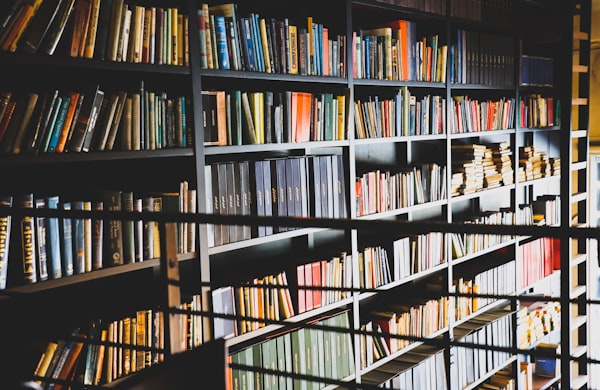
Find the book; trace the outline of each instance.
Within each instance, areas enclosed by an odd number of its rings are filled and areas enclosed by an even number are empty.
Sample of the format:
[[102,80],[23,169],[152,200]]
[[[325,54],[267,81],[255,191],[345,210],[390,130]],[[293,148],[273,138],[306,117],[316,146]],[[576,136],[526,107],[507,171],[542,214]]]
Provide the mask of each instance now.
[[58,12],[62,0],[44,0],[33,17],[30,28],[25,33],[22,37],[19,43],[17,50],[29,53],[36,53],[49,29],[53,20],[56,16]]
[[[103,266],[109,267],[124,264],[123,260],[122,221],[117,219],[104,220],[103,229],[104,227],[103,235],[104,241],[103,256]],[[101,194],[104,210],[109,211],[121,211],[122,209],[121,191],[117,190],[103,190]]]
[[38,49],[39,50],[48,55],[53,55],[64,32],[67,23],[74,9],[75,0],[62,0],[59,5],[56,14],[51,23]]
[[[62,268],[61,249],[60,229],[59,224],[59,218],[55,217],[49,217],[46,219],[47,223],[47,236],[46,240],[47,248],[47,256],[49,268],[49,274],[51,279],[58,279],[63,277],[64,273]],[[46,207],[50,209],[58,209],[60,199],[58,195],[54,195],[46,197]]]
[[[86,266],[86,244],[85,229],[86,219],[82,218],[71,218],[72,246],[71,250],[72,252],[73,265],[75,274],[83,274],[92,268]],[[84,200],[72,200],[71,204],[72,210],[84,210]]]
[[68,102],[69,100],[68,106],[63,123],[62,127],[59,132],[56,140],[56,144],[53,146],[55,153],[62,153],[64,150],[67,141],[71,134],[73,127],[73,123],[77,121],[77,118],[83,101],[81,95],[75,91],[71,91],[67,93]]
[[57,110],[53,119],[51,130],[47,133],[46,138],[43,145],[43,152],[56,152],[56,147],[65,123],[66,117],[69,110],[70,102],[70,97],[66,95],[60,95],[57,104]]
[[[74,274],[73,245],[73,230],[72,219],[69,217],[61,217],[60,232],[59,234],[62,240],[61,247],[61,255],[63,276],[70,276]],[[71,210],[71,202],[62,202],[60,205],[63,210]]]
[[5,154],[10,154],[11,152],[21,124],[27,109],[29,97],[27,93],[19,93],[14,100],[14,108],[9,118],[4,131],[4,135],[0,134],[0,153]]
[[[103,241],[104,230],[103,226],[104,222],[102,218],[96,217],[92,219],[92,270],[95,270],[103,268]],[[92,204],[92,210],[97,211],[103,211],[103,206],[104,204],[102,200],[94,200]]]
[[[123,241],[122,245],[123,249],[123,264],[135,263],[135,247],[134,224],[134,220],[122,220],[122,237]],[[121,198],[122,210],[133,212],[134,210],[134,195],[132,191],[123,191],[121,194]]]
[[[7,285],[8,266],[9,256],[12,221],[11,214],[0,216],[0,290],[5,289]],[[0,196],[0,206],[5,207],[11,207],[13,202],[13,197],[10,195]]]
[[[46,376],[49,367],[58,346],[57,342],[50,341],[47,345],[39,360],[34,372],[34,376],[42,377]],[[35,380],[36,383],[40,385],[43,383],[42,380]]]
[[32,126],[25,140],[26,144],[24,148],[24,152],[30,154],[37,154],[46,136],[46,133],[55,108],[55,103],[59,96],[59,89],[46,91],[44,94],[40,108],[40,112]]
[[41,106],[41,99],[38,99],[40,94],[33,92],[27,94],[27,100],[24,113],[20,121],[20,123],[14,138],[14,141],[12,147],[12,154],[20,154],[21,150],[30,126],[30,122],[35,121],[36,118],[32,115],[39,113],[36,107]]
[[[214,314],[235,315],[234,290],[232,286],[225,286],[212,290],[212,310]],[[237,335],[236,322],[234,319],[215,316],[214,323],[214,338],[229,338]]]
[[89,146],[101,105],[104,98],[104,91],[101,90],[99,83],[83,92],[84,100],[76,122],[75,122],[71,137],[68,140],[64,151],[71,152],[89,151]]

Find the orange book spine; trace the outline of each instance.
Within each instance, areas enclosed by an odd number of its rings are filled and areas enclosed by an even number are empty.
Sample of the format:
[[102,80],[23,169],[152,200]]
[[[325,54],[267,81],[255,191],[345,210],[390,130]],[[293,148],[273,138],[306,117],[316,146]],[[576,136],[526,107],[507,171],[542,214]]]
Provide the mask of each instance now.
[[57,143],[56,150],[57,153],[62,153],[69,135],[77,105],[80,95],[78,92],[71,92],[67,95],[69,95],[70,101],[65,120],[63,127]]

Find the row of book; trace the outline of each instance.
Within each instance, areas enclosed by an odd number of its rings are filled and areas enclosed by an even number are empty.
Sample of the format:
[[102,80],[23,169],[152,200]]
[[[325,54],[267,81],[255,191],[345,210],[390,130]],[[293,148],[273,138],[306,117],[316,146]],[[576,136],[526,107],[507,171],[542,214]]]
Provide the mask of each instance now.
[[[68,337],[49,341],[42,352],[33,375],[35,381],[46,389],[68,388],[56,380],[69,381],[83,385],[100,385],[110,383],[117,379],[164,361],[165,335],[165,315],[161,310],[145,309],[136,311],[133,315],[110,321],[99,319],[92,320],[87,327],[76,327]],[[202,316],[190,314],[194,311],[201,311],[200,296],[192,296],[190,301],[182,303],[178,308],[184,312],[178,315],[177,325],[180,329],[182,349],[189,350],[202,345]]]
[[190,146],[192,142],[192,121],[187,118],[189,101],[183,96],[168,96],[166,92],[156,92],[145,89],[142,82],[139,90],[134,92],[122,91],[107,93],[97,84],[81,90],[49,90],[42,92],[16,92],[8,91],[0,94],[0,154],[26,154],[126,150],[154,150],[158,149]]
[[[477,347],[454,345],[450,347],[450,388],[463,388],[485,376],[488,372],[503,365],[512,354],[508,351],[499,350],[502,348],[510,349],[512,343],[513,335],[512,324],[513,316],[509,310],[502,308],[485,311],[472,319],[456,326],[454,334],[456,341],[476,345]],[[489,347],[498,347],[498,349],[486,348]]]
[[445,255],[445,234],[438,232],[429,232],[429,233],[404,237],[393,242],[394,257],[393,274],[394,281],[399,281],[411,275],[430,269],[446,262]]
[[524,243],[519,246],[519,254],[517,267],[519,276],[517,280],[519,288],[526,288],[552,274],[556,270],[560,270],[560,239],[552,237],[541,237],[528,242]]
[[[208,164],[205,170],[207,186],[207,207],[213,214],[228,215],[246,215],[292,217],[347,218],[348,214],[345,192],[345,170],[341,155],[318,155],[283,158],[277,158],[255,161],[236,161]],[[254,230],[245,225],[210,225],[210,245],[216,246],[294,229],[283,226],[258,226]]]
[[[455,259],[484,250],[507,241],[512,236],[487,233],[451,233],[451,238],[453,258]],[[516,222],[517,214],[509,208],[502,208],[496,211],[492,210],[483,211],[475,215],[465,216],[462,222],[466,224],[503,225],[514,225]]]
[[362,383],[387,389],[414,389],[437,390],[444,390],[448,389],[446,377],[446,367],[444,355],[444,350],[435,346],[423,344],[368,372],[361,376]]
[[445,199],[446,194],[445,187],[445,166],[441,166],[436,163],[428,163],[419,165],[409,166],[397,172],[377,170],[366,172],[356,178],[356,216],[362,216],[389,211],[424,203]]
[[455,196],[467,194],[486,189],[496,188],[505,185],[510,185],[514,183],[514,172],[511,159],[512,151],[508,142],[503,141],[484,144],[451,144],[452,162],[452,173],[450,187],[451,196]]
[[299,91],[244,91],[202,90],[204,133],[204,145],[227,145],[289,143],[317,141],[333,141],[346,139],[346,96],[329,93],[314,93]]
[[483,32],[469,31],[458,29],[456,33],[456,40],[449,48],[448,66],[450,71],[450,83],[492,85],[514,85],[515,65],[514,46],[513,37]]
[[225,286],[212,290],[213,312],[220,314],[235,315],[250,318],[234,320],[216,317],[214,322],[215,338],[237,336],[263,327],[269,323],[260,320],[268,320],[277,321],[293,317],[295,312],[288,284],[287,277],[285,271],[277,274],[269,275],[254,279],[247,283],[239,286]]
[[[231,363],[245,366],[250,368],[228,368],[226,381],[227,385],[226,389],[240,389],[244,388],[263,389],[273,388],[290,389],[319,389],[327,385],[327,380],[338,380],[354,373],[354,351],[352,339],[350,332],[350,322],[348,311],[321,318],[311,322],[310,327],[296,329],[267,338],[266,340],[232,353],[228,358]],[[299,375],[305,375],[323,379],[324,383],[317,380],[301,379]],[[273,370],[273,372],[259,372],[262,370]]]
[[[508,295],[513,294],[516,290],[515,276],[516,268],[516,264],[514,260],[477,273],[471,276],[464,276],[453,280],[453,289],[455,293],[460,294],[503,295]],[[479,310],[497,301],[496,298],[482,297],[457,296],[450,299],[454,301],[451,305],[454,309],[454,320],[463,320],[474,314]]]
[[146,6],[126,3],[122,0],[20,0],[15,3],[4,20],[0,32],[1,50],[16,52],[54,54],[56,50],[63,54],[75,57],[124,62],[177,65],[189,66],[188,16],[175,7],[162,7]]
[[496,101],[488,100],[482,101],[465,96],[453,96],[452,107],[452,113],[450,117],[450,133],[455,134],[461,133],[478,132],[513,128],[515,121],[515,98],[503,98]]
[[518,123],[520,128],[539,128],[555,126],[560,126],[560,100],[550,96],[545,97],[540,94],[530,94],[519,98],[519,115]]
[[[403,304],[386,304],[381,308],[375,308],[369,312],[366,322],[362,324],[360,330],[366,332],[360,336],[361,354],[360,364],[361,368],[366,368],[378,360],[388,356],[410,345],[414,341],[400,336],[419,337],[427,338],[448,325],[448,315],[449,301],[447,297],[441,297],[438,299],[420,300],[416,298],[411,299],[409,303]],[[372,335],[373,331],[379,335]]]
[[326,26],[313,20],[312,15],[296,20],[287,18],[263,17],[254,11],[241,17],[238,12],[236,3],[213,5],[202,3],[198,11],[200,43],[200,67],[206,69],[226,69],[276,73],[345,77],[345,36],[335,35]]
[[[85,218],[30,216],[15,218],[9,215],[0,218],[0,225],[3,232],[0,255],[0,289],[85,273],[102,268],[152,259],[160,256],[160,241],[158,223],[153,221],[131,220],[109,220],[97,218]],[[0,205],[8,207],[67,210],[176,212],[195,212],[196,190],[188,188],[187,182],[182,182],[178,191],[135,195],[132,191],[104,190],[89,199],[68,199],[58,195],[40,196],[29,193],[3,196]],[[177,240],[179,253],[195,252],[195,223],[178,223]]]
[[560,315],[561,310],[559,302],[554,301],[529,301],[520,303],[521,306],[516,314],[517,318],[517,346],[521,349],[528,349],[533,347],[540,342],[549,334],[560,329],[561,320]]
[[550,86],[554,85],[554,60],[552,58],[522,54],[521,56],[520,71],[519,75],[520,77],[520,85],[525,86],[533,85],[536,86]]
[[354,104],[354,121],[357,139],[439,134],[446,134],[446,99],[437,95],[426,95],[421,98],[411,94],[407,87],[402,86],[393,99],[382,99],[377,96],[370,96],[364,101],[357,99]]
[[357,32],[353,32],[353,55],[354,77],[362,79],[395,80],[408,80],[445,83],[448,51],[448,46],[439,43],[439,35],[435,34],[422,37],[417,36],[416,21],[399,19],[371,29],[362,29]]

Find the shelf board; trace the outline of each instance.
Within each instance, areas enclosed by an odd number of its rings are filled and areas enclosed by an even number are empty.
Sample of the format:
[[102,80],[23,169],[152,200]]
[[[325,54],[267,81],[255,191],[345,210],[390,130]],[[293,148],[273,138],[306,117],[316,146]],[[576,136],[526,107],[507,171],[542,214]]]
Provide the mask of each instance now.
[[490,130],[478,131],[459,133],[453,133],[448,136],[452,139],[460,139],[474,137],[478,137],[492,135],[510,134],[514,134],[516,130],[514,129],[500,129],[498,130]]
[[427,202],[397,209],[383,212],[356,217],[356,219],[363,220],[377,220],[383,218],[395,216],[405,214],[414,211],[426,209],[441,206],[447,204],[447,199],[443,199],[437,201]]
[[272,242],[274,238],[283,239],[302,236],[321,231],[328,230],[324,228],[308,228],[304,229],[299,229],[280,233],[276,233],[267,237],[261,237],[244,240],[222,245],[208,248],[208,254],[210,255],[232,251],[266,243]]
[[352,83],[356,86],[371,86],[392,87],[396,88],[402,86],[413,87],[434,88],[445,89],[445,83],[436,82],[414,81],[390,80],[369,79],[361,78],[354,78]]
[[474,198],[478,198],[481,196],[493,196],[493,194],[497,192],[501,192],[514,189],[516,186],[514,183],[509,185],[504,185],[497,187],[489,189],[485,188],[481,189],[469,194],[452,196],[450,199],[450,202],[465,200]]
[[415,141],[432,140],[440,139],[441,140],[446,140],[446,134],[431,134],[429,135],[418,135],[404,136],[388,137],[366,138],[354,139],[353,142],[356,145],[366,145],[386,143],[394,143]]
[[349,145],[349,140],[343,140],[341,141],[317,141],[297,143],[273,143],[265,144],[243,145],[219,146],[212,146],[204,148],[204,155],[219,155],[240,154],[252,152],[279,151],[302,150],[306,150],[316,148],[339,147],[345,147]]
[[470,314],[466,317],[462,319],[455,320],[451,327],[456,327],[471,320],[472,319],[488,311],[502,306],[506,306],[509,302],[508,300],[500,299],[485,306],[479,309],[475,312]]
[[284,73],[271,73],[233,70],[211,69],[201,69],[200,72],[201,77],[238,79],[257,80],[261,80],[277,82],[285,81],[299,83],[307,83],[330,84],[347,85],[349,79],[341,77],[321,76],[295,75]]
[[551,126],[547,127],[533,128],[526,127],[528,128],[518,128],[517,131],[520,132],[545,132],[556,131],[560,131],[560,127],[558,126]]
[[536,184],[552,179],[560,179],[560,175],[551,175],[540,178],[529,180],[521,182],[517,182],[518,187],[519,186],[524,186]]
[[477,258],[485,254],[493,252],[498,250],[515,244],[517,240],[513,238],[501,243],[497,244],[485,249],[478,251],[474,253],[468,254],[459,258],[451,260],[453,266],[463,263],[472,259]]

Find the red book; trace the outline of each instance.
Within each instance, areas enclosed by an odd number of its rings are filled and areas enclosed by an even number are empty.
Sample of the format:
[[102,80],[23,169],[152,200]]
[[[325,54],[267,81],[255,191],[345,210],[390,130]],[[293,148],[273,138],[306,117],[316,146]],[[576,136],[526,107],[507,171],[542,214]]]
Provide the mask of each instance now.
[[[304,270],[304,281],[306,286],[311,287],[313,286],[312,277],[312,268],[311,263],[308,263],[303,266]],[[306,298],[306,311],[312,310],[314,307],[313,295],[313,290],[309,289],[307,289],[305,294]]]
[[297,272],[297,276],[298,296],[298,313],[302,313],[306,311],[306,290],[302,287],[305,287],[305,279],[304,266],[300,265],[296,267]]

